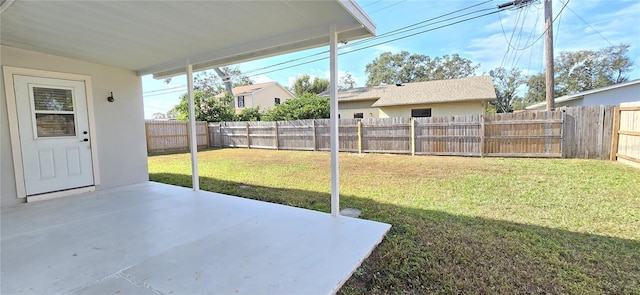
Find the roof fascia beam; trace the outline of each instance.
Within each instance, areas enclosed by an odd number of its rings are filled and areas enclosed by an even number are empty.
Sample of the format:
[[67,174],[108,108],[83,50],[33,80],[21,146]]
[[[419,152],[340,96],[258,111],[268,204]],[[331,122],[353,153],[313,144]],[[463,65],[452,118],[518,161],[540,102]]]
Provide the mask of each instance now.
[[[330,39],[326,29],[314,28],[293,33],[284,34],[276,38],[266,38],[262,40],[214,52],[209,52],[184,58],[177,61],[170,62],[160,65],[136,71],[139,76],[153,74],[155,79],[161,79],[180,75],[185,73],[183,63],[184,59],[190,59],[194,71],[200,71],[209,69],[258,59],[326,45]],[[339,40],[344,41],[351,38],[361,38],[363,34],[353,34],[352,32],[362,29],[362,26],[354,26],[351,24],[337,24],[335,28],[340,28],[343,30],[337,32],[341,38]],[[271,44],[282,44],[275,46],[268,46]],[[298,41],[290,42],[292,39]]]

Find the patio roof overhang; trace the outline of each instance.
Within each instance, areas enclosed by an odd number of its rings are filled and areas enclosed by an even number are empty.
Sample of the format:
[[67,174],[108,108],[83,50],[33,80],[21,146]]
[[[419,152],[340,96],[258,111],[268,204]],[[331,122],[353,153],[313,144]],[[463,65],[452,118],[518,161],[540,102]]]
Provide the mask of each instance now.
[[0,41],[3,45],[129,69],[140,75],[153,74],[155,78],[169,77],[185,73],[185,61],[189,60],[196,71],[327,45],[330,38],[329,26],[336,26],[338,41],[352,40],[375,35],[375,25],[353,0],[293,1],[30,1],[0,0]]
[[183,74],[187,75],[189,106],[190,145],[192,164],[193,190],[198,191],[199,187],[195,117],[192,72],[326,45],[330,46],[331,154],[331,213],[336,217],[339,213],[339,200],[337,70],[337,43],[375,35],[375,24],[353,0],[294,1],[156,1],[34,1],[0,0],[0,44],[12,47],[133,70],[139,75],[153,74],[155,78],[169,77]]

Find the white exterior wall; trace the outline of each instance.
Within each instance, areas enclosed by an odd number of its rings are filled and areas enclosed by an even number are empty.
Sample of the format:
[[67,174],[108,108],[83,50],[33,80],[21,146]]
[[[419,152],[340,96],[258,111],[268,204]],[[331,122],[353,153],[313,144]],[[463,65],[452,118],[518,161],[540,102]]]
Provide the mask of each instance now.
[[357,101],[353,101],[339,102],[339,106],[338,111],[341,119],[353,119],[354,113],[363,113],[364,118],[380,118],[380,109],[371,107],[372,105],[377,99],[373,100]]
[[412,105],[400,106],[380,107],[380,118],[407,117],[411,117],[411,110],[414,109],[431,108],[431,116],[434,117],[453,116],[462,115],[469,115],[484,114],[486,106],[486,102],[480,101],[471,101],[467,102],[444,103],[436,104],[430,104]]
[[585,95],[583,105],[619,105],[626,102],[635,102],[640,100],[640,84],[635,84],[596,93]]
[[[585,105],[584,100],[584,98],[577,98],[579,99],[569,100],[571,101],[559,102],[555,103],[555,106],[556,108],[561,107],[574,107],[583,106]],[[540,108],[537,109],[539,110],[546,110],[546,104]]]
[[[96,186],[96,190],[148,181],[148,174],[141,78],[133,72],[128,70],[18,49],[0,45],[0,62],[2,66],[9,66],[56,72],[86,75],[91,76],[92,82],[95,124],[94,128],[97,141],[100,181],[100,185]],[[25,198],[17,199],[15,176],[12,157],[4,82],[0,81],[0,194],[0,207],[25,202]],[[116,102],[110,103],[105,99],[112,91]]]

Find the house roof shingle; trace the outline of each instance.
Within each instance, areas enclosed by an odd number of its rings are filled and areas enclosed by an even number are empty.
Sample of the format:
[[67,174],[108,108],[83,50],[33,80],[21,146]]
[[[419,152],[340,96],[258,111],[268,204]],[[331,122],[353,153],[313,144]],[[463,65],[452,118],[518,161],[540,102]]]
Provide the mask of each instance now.
[[274,85],[277,83],[272,81],[273,82],[268,82],[256,84],[235,87],[231,90],[233,91],[233,95],[239,95],[252,93],[261,89],[269,87]]
[[378,99],[372,106],[374,107],[421,104],[468,101],[487,101],[496,99],[496,96],[492,79],[490,76],[477,76],[458,79],[440,80],[421,82],[405,83],[400,86],[392,85],[369,87],[352,88],[347,90],[339,91],[339,101],[352,101]]
[[[233,96],[245,95],[249,95],[261,90],[264,89],[274,86],[277,86],[281,88],[292,96],[294,96],[290,91],[283,87],[278,83],[274,81],[270,81],[272,82],[267,82],[249,85],[240,86],[232,88]],[[222,97],[226,94],[222,93],[220,93],[215,96],[218,97]]]

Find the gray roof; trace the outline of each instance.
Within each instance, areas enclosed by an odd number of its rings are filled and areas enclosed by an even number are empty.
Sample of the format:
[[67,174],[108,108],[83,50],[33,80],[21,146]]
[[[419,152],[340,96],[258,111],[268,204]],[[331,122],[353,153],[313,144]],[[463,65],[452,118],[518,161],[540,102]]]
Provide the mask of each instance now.
[[496,96],[492,79],[490,76],[477,76],[458,79],[440,80],[422,82],[404,83],[400,86],[390,85],[354,88],[346,90],[342,90],[338,92],[339,101],[353,101],[378,99],[372,106],[374,107],[421,104],[469,101],[484,101],[495,100]]

